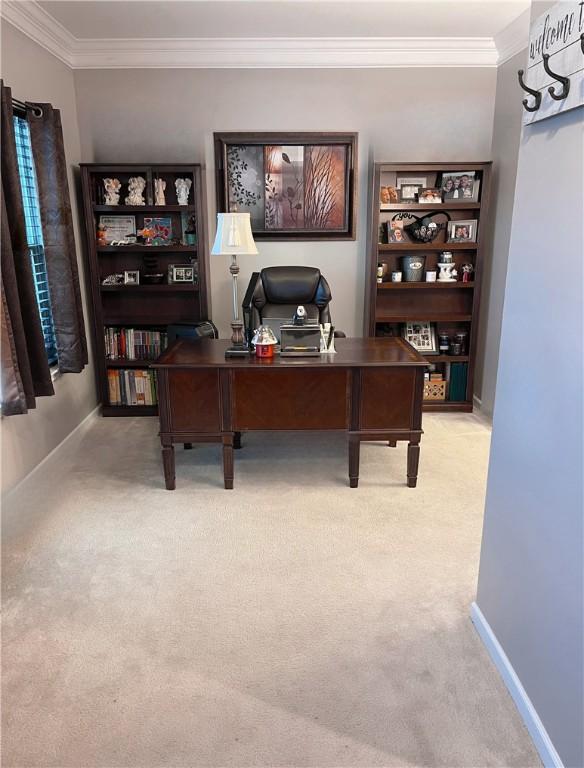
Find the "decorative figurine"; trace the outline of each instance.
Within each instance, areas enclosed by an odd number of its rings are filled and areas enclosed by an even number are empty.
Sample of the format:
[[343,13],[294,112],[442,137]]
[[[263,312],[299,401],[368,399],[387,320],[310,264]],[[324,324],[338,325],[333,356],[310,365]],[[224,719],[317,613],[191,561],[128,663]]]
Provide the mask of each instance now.
[[118,285],[124,283],[124,274],[116,273],[107,276],[102,280],[102,285]]
[[462,265],[462,282],[466,283],[470,282],[472,278],[472,274],[474,271],[474,266],[470,263],[466,263]]
[[165,199],[165,195],[166,181],[162,179],[158,178],[154,181],[155,187],[155,204],[157,205],[164,206],[166,203]]
[[438,262],[437,266],[439,267],[440,271],[437,280],[439,282],[456,282],[457,271],[453,262]]
[[190,188],[192,184],[192,180],[187,178],[179,178],[175,180],[175,185],[177,196],[177,201],[179,205],[188,205],[188,201]]
[[105,205],[111,206],[115,206],[119,204],[121,184],[119,180],[115,178],[105,178],[103,181],[106,195],[105,200]]
[[125,205],[142,206],[146,204],[143,196],[143,192],[147,183],[143,177],[139,176],[140,177],[130,177],[128,185],[128,195],[125,199]]
[[197,241],[196,234],[196,225],[195,216],[191,215],[188,220],[186,228],[184,232],[184,239],[186,245],[195,245]]

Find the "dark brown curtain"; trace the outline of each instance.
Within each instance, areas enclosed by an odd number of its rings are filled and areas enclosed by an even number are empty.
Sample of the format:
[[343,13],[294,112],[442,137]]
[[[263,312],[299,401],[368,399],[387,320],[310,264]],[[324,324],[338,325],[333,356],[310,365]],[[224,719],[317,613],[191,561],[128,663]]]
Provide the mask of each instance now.
[[27,238],[16,151],[11,91],[0,81],[1,112],[0,117],[1,139],[1,224],[2,316],[1,320],[2,406],[3,415],[22,414],[35,407],[35,396],[54,394],[44,343],[35,290]]
[[31,142],[37,177],[41,214],[45,255],[58,357],[58,367],[61,372],[80,372],[88,362],[88,357],[75,245],[60,113],[49,104],[40,104],[27,107],[27,118],[30,128]]

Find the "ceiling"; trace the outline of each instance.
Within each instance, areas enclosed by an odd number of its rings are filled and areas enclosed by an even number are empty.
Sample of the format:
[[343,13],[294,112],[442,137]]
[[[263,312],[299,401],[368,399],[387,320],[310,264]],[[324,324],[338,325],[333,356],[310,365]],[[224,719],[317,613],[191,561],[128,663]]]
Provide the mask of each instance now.
[[494,37],[519,16],[530,5],[528,0],[315,0],[101,0],[43,0],[38,4],[77,39],[114,38],[157,38],[334,37]]
[[527,42],[530,0],[1,0],[0,15],[72,68],[114,68],[207,67],[218,68],[259,67],[264,68],[297,67],[495,67],[525,47]]

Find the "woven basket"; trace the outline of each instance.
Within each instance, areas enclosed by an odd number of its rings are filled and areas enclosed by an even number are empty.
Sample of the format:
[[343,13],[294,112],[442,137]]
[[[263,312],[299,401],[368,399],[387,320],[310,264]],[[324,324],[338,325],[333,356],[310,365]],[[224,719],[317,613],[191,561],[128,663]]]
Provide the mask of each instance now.
[[423,399],[433,401],[442,400],[446,400],[446,381],[425,381],[424,386]]

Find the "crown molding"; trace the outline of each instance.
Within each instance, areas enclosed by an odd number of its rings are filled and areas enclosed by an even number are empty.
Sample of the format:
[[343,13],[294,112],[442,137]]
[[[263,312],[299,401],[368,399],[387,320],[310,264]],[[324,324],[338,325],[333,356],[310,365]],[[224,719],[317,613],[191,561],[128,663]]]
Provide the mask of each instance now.
[[[0,12],[3,18],[70,67],[76,69],[157,68],[394,68],[495,67],[502,61],[494,39],[487,37],[457,38],[432,37],[324,38],[265,38],[77,39],[33,0],[2,0]],[[508,40],[518,40],[521,35],[517,32],[508,35]],[[506,42],[507,49],[514,50],[510,42]]]
[[498,52],[498,58],[497,65],[500,66],[522,51],[527,48],[529,39],[530,19],[530,9],[528,8],[510,24],[494,37],[495,46]]
[[74,67],[73,54],[78,41],[70,32],[33,0],[0,0],[0,16],[68,66]]

